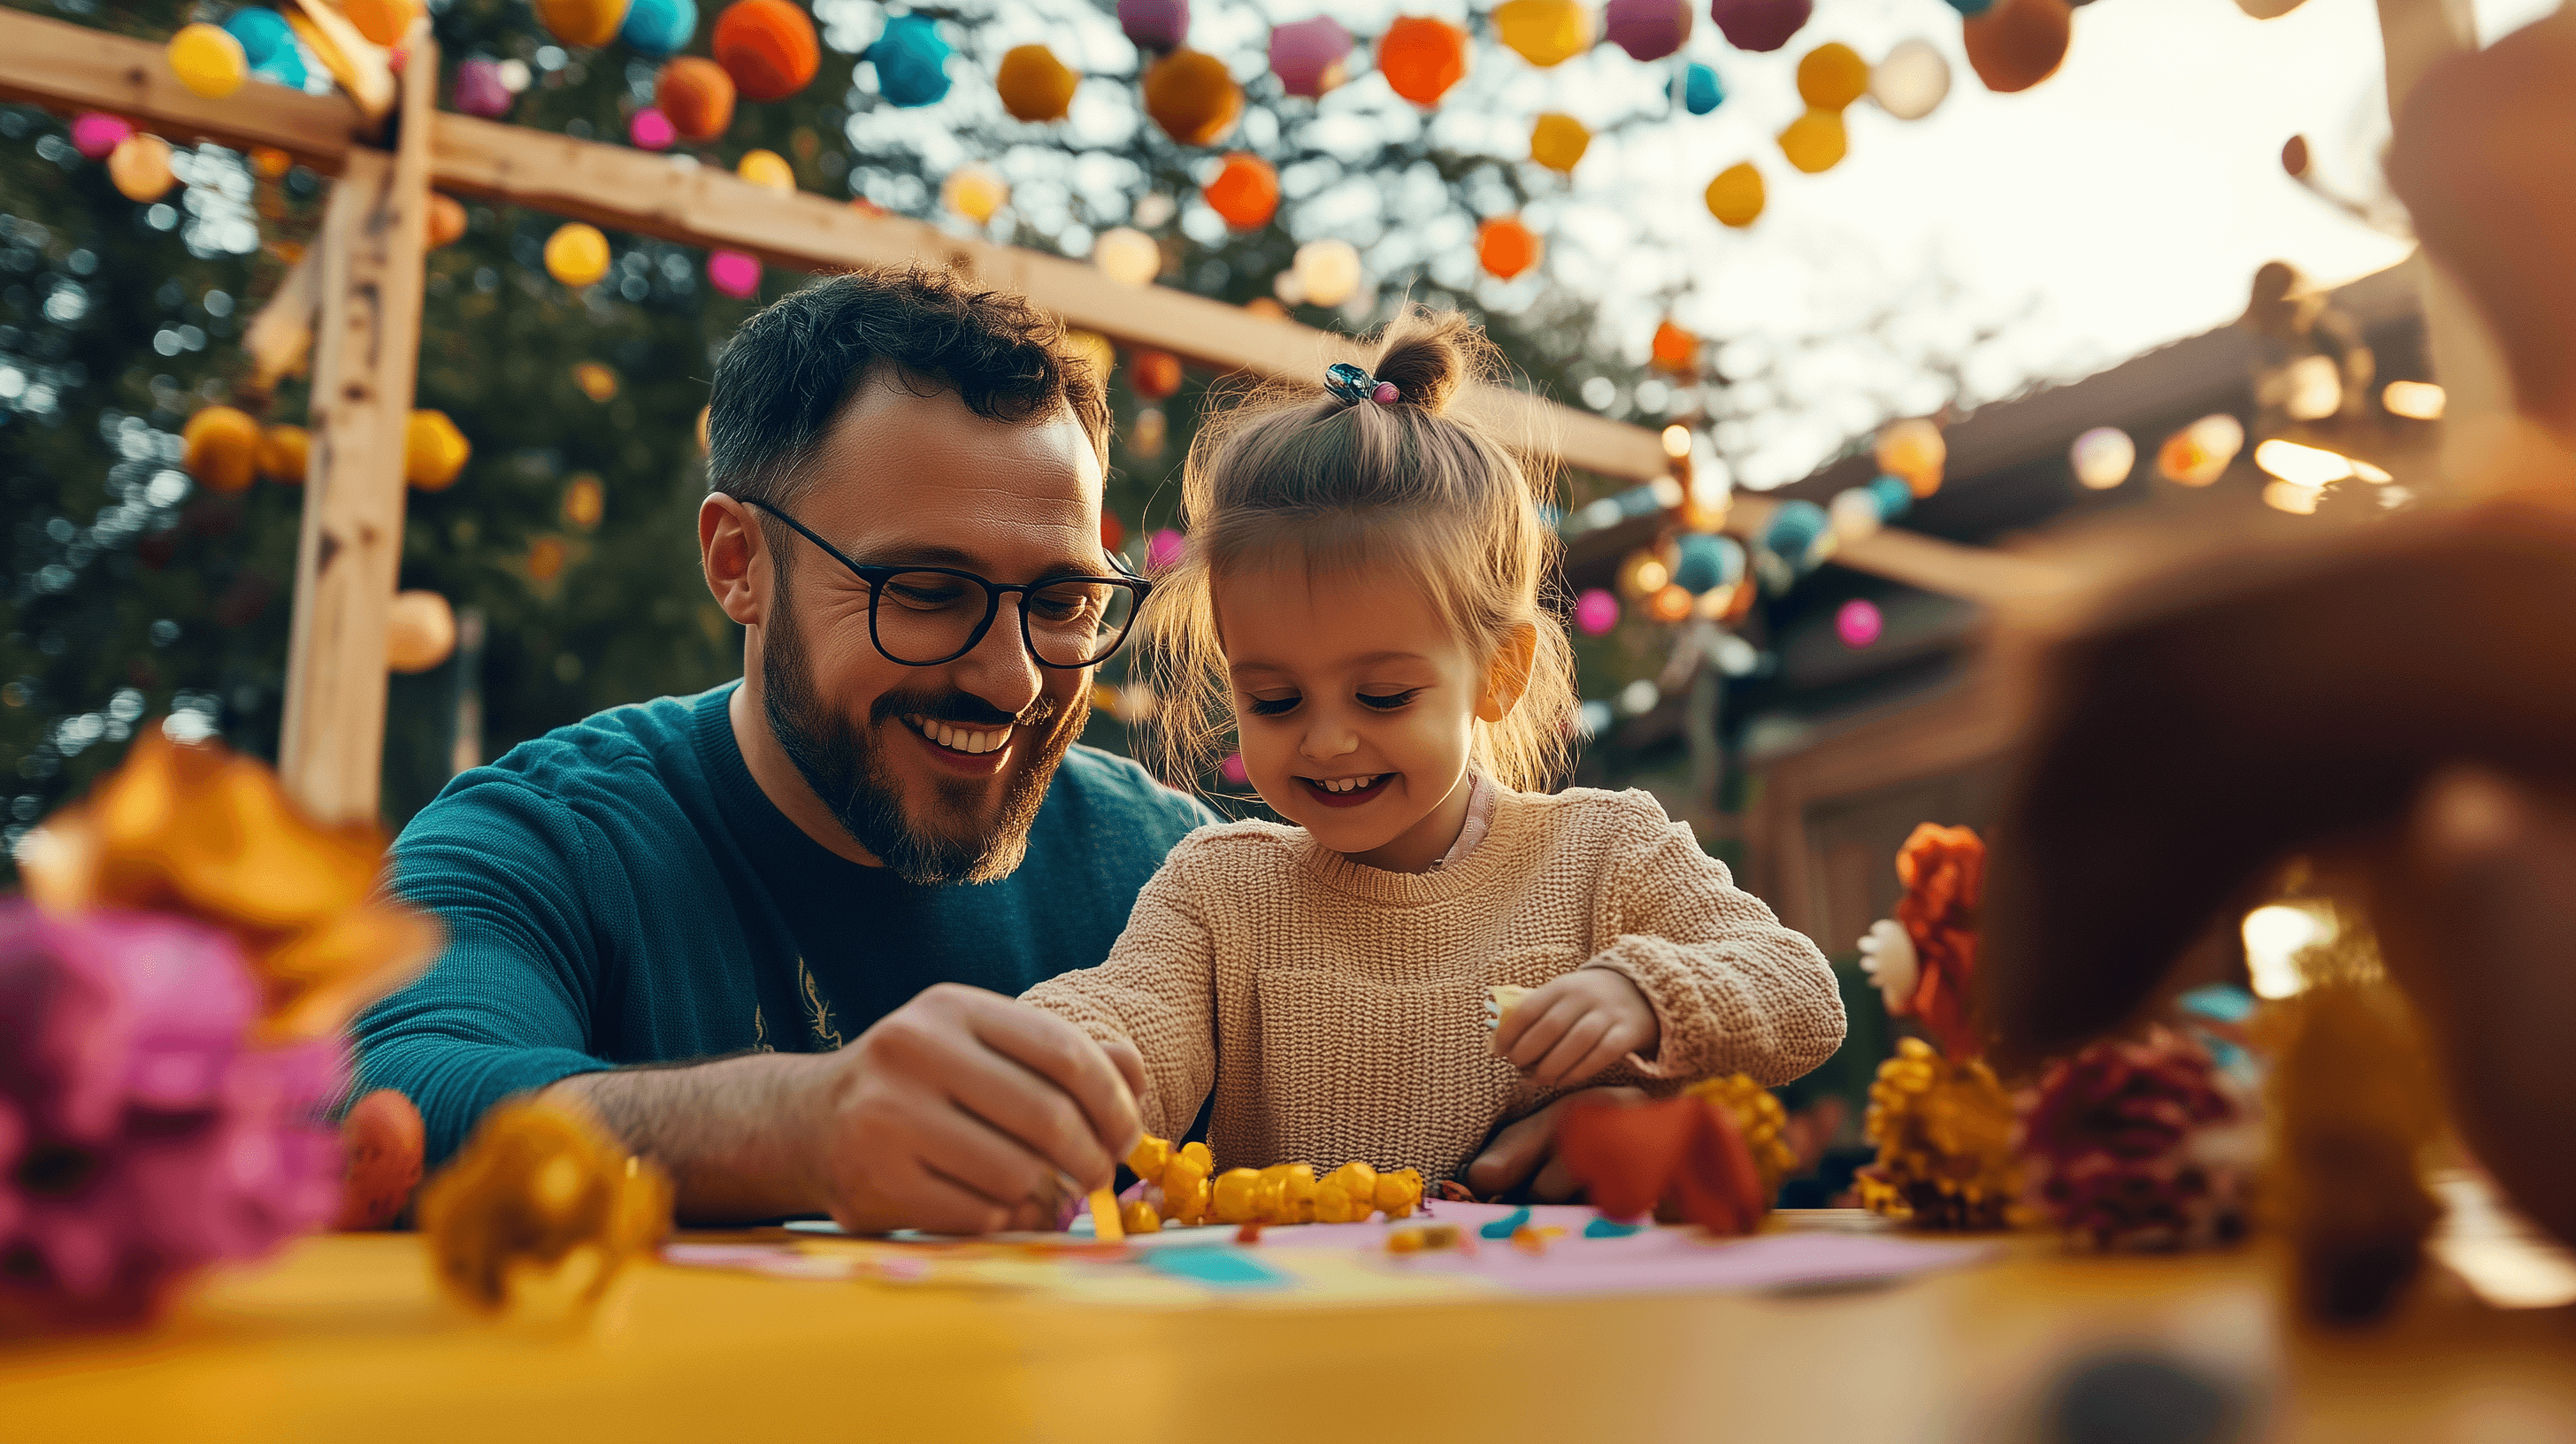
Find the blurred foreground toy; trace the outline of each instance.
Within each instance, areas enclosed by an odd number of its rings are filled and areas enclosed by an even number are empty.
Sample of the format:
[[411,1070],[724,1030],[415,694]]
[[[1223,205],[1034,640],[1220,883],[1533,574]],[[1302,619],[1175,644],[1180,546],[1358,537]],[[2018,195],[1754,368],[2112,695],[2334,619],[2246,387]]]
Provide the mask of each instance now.
[[1899,1039],[1897,1056],[1883,1063],[1871,1088],[1864,1135],[1881,1150],[1876,1161],[1858,1172],[1860,1201],[1874,1212],[1921,1228],[1955,1230],[1995,1229],[2005,1226],[2020,1185],[2013,1151],[2016,1117],[2012,1100],[1982,1059],[1947,1060],[1920,1039]]
[[656,1249],[671,1227],[672,1194],[662,1171],[618,1146],[580,1111],[548,1101],[502,1103],[488,1112],[458,1157],[421,1191],[418,1211],[438,1282],[449,1295],[475,1311],[495,1315],[516,1311],[535,1318],[579,1319],[600,1304],[620,1270]]
[[1569,1105],[1559,1121],[1557,1155],[1595,1208],[1613,1220],[1638,1219],[1650,1214],[1696,1224],[1719,1236],[1745,1235],[1757,1229],[1769,1206],[1760,1171],[1728,1107],[1708,1096],[1684,1096],[1630,1105],[1597,1099]]
[[2375,948],[2365,933],[2350,928],[2335,941],[2299,958],[2311,984],[2282,1007],[2283,1043],[2270,1081],[2275,1127],[2268,1187],[2274,1195],[2272,1213],[2291,1240],[2295,1297],[2308,1317],[2330,1324],[2358,1324],[2377,1318],[2394,1305],[2421,1269],[2425,1242],[2442,1211],[2421,1177],[2421,1160],[2442,1128],[2439,1094],[2405,1003],[2378,973]]
[[367,1231],[393,1227],[406,1210],[424,1172],[425,1126],[409,1097],[395,1089],[376,1089],[361,1098],[344,1118],[340,1133],[345,1165],[338,1211],[332,1226],[338,1231]]
[[1125,1160],[1140,1181],[1128,1197],[1151,1207],[1158,1224],[1272,1225],[1363,1222],[1383,1211],[1391,1221],[1410,1217],[1424,1201],[1425,1180],[1413,1169],[1380,1172],[1367,1162],[1349,1162],[1319,1177],[1311,1165],[1298,1163],[1230,1170],[1211,1181],[1212,1155],[1204,1143],[1188,1143],[1175,1150],[1167,1141],[1149,1136]]
[[2198,1040],[2158,1026],[2137,1039],[2106,1039],[2050,1066],[2022,1107],[2019,1148],[2025,1175],[2025,1200],[2035,1215],[2071,1239],[2102,1250],[2170,1250],[2233,1242],[2244,1235],[2263,1138],[2249,1101]]
[[1764,1200],[1776,1199],[1783,1179],[1797,1166],[1797,1156],[1786,1140],[1788,1114],[1778,1097],[1747,1074],[1739,1073],[1704,1080],[1685,1089],[1685,1095],[1699,1098],[1728,1112],[1754,1164]]
[[369,824],[325,828],[302,813],[267,766],[213,743],[175,744],[158,727],[144,729],[117,770],[101,780],[84,801],[53,815],[21,844],[18,860],[28,895],[49,910],[65,915],[95,909],[162,911],[194,917],[233,935],[262,988],[254,1040],[327,1038],[367,1003],[394,987],[436,951],[442,934],[433,920],[375,893],[386,851],[381,831]]
[[251,1032],[264,1004],[262,984],[227,933],[189,918],[106,911],[54,917],[23,899],[0,900],[0,1262],[0,1332],[148,1321],[190,1278],[213,1263],[254,1260],[329,1219],[338,1190],[340,1148],[330,1129],[314,1121],[342,1083],[342,1049],[336,1040],[258,1041]]

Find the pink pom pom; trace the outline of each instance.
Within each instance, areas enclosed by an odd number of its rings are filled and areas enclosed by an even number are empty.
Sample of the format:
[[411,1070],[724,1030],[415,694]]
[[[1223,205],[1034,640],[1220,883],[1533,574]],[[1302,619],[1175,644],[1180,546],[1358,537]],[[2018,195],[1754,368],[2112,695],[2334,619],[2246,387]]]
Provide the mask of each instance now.
[[1595,588],[1583,592],[1576,602],[1575,620],[1578,630],[1589,636],[1602,636],[1616,627],[1620,616],[1619,602],[1612,593],[1604,589]]
[[1836,633],[1846,647],[1857,650],[1866,648],[1879,639],[1883,630],[1883,617],[1879,609],[1867,599],[1856,598],[1845,602],[1836,614]]
[[746,253],[730,250],[716,250],[709,255],[707,270],[710,282],[721,294],[738,299],[748,297],[756,292],[761,278],[761,269],[757,260]]
[[86,159],[95,160],[103,159],[134,132],[131,125],[121,118],[98,112],[86,112],[75,118],[70,128],[70,138],[76,150]]
[[655,151],[667,149],[677,140],[676,127],[666,114],[657,108],[648,107],[637,112],[630,121],[629,132],[631,142],[638,148]]
[[1148,542],[1147,566],[1149,570],[1158,570],[1176,563],[1182,558],[1186,545],[1186,539],[1182,533],[1166,527],[1153,533]]
[[456,108],[465,114],[487,118],[497,118],[509,112],[513,98],[497,61],[478,57],[464,60],[457,69],[453,98]]
[[1220,774],[1229,784],[1242,785],[1248,782],[1248,771],[1240,753],[1231,753],[1226,756],[1220,764]]
[[1372,400],[1379,405],[1391,405],[1399,399],[1400,391],[1393,383],[1381,381],[1377,385],[1372,393]]

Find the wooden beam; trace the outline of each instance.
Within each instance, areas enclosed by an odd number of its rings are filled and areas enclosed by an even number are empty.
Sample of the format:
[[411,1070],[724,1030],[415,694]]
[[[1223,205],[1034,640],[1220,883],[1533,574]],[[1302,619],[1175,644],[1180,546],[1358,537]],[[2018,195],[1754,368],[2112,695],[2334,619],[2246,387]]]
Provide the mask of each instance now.
[[[1841,544],[1830,559],[1836,564],[1940,594],[1991,605],[2040,600],[2069,590],[2079,579],[2046,562],[1894,528],[1884,528],[1866,539]],[[1759,536],[1780,504],[1768,497],[1738,493],[1730,505],[1724,529],[1749,541]]]
[[317,816],[333,822],[375,821],[378,816],[387,685],[387,628],[403,538],[405,438],[419,353],[437,50],[424,25],[414,32],[402,82],[395,153],[351,146],[329,199],[319,243],[321,316],[308,422],[311,440],[299,545],[279,769],[290,793]]
[[169,139],[210,141],[235,149],[271,146],[324,173],[336,174],[362,120],[354,105],[338,94],[316,96],[254,79],[222,101],[199,97],[179,83],[161,46],[19,11],[0,11],[0,101],[33,104],[60,111],[99,110],[124,116]]

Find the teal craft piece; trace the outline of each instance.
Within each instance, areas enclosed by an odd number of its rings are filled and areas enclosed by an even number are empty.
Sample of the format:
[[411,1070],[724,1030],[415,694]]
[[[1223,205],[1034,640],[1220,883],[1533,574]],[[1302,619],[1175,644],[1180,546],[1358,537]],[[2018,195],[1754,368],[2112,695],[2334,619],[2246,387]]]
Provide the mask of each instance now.
[[1510,1214],[1487,1223],[1479,1229],[1480,1238],[1491,1240],[1509,1240],[1515,1231],[1529,1223],[1532,1215],[1529,1207],[1522,1207]]
[[1146,1266],[1159,1273],[1220,1289],[1256,1290],[1285,1287],[1292,1281],[1289,1275],[1244,1252],[1226,1248],[1181,1247],[1154,1250],[1146,1255]]
[[1636,1223],[1620,1223],[1606,1218],[1596,1217],[1584,1227],[1583,1236],[1587,1238],[1617,1238],[1630,1236],[1642,1231],[1645,1225]]

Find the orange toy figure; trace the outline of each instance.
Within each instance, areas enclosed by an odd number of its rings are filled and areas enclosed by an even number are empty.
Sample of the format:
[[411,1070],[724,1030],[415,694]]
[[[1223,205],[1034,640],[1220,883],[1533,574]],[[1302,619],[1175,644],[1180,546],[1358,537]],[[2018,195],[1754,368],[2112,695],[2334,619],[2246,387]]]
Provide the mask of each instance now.
[[384,838],[371,823],[327,828],[302,813],[267,766],[212,743],[178,744],[153,726],[142,732],[117,770],[100,781],[84,801],[51,816],[17,855],[29,897],[56,913],[99,908],[170,911],[193,917],[231,932],[262,982],[266,1000],[255,1032],[265,1041],[326,1037],[434,954],[442,934],[434,920],[374,894],[385,854]]
[[1901,849],[1895,866],[1906,891],[1893,922],[1880,921],[1860,943],[1864,969],[1884,994],[1890,1015],[1918,1017],[1949,1057],[1966,1060],[1985,1051],[1968,1012],[1976,959],[1978,912],[1982,900],[1986,854],[1982,840],[1969,828],[1919,825]]
[[1598,1099],[1567,1107],[1558,1130],[1558,1157],[1604,1217],[1629,1220],[1653,1213],[1698,1225],[1713,1234],[1729,1236],[1754,1232],[1768,1209],[1758,1169],[1726,1107],[1701,1097],[1683,1097],[1626,1105]]

